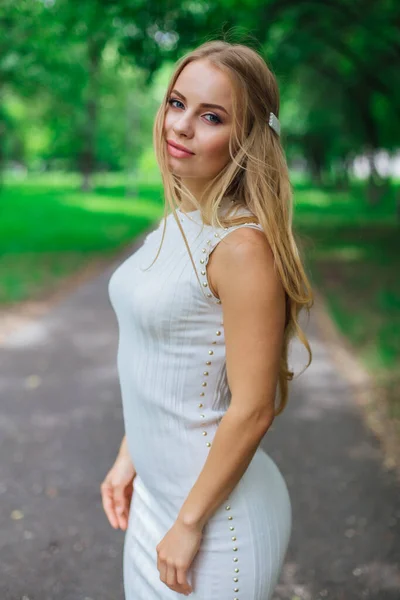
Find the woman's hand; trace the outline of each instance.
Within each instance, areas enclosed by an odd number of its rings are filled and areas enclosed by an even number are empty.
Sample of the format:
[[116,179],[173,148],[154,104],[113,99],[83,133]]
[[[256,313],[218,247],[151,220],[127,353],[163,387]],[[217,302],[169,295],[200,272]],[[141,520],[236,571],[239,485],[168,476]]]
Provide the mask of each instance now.
[[199,549],[202,537],[202,531],[199,527],[186,525],[180,521],[177,520],[156,547],[157,553],[157,567],[159,571],[161,580],[172,590],[185,595],[189,595],[193,591],[192,587],[187,578],[187,573]]
[[127,527],[130,505],[133,492],[133,480],[136,475],[136,471],[128,454],[126,452],[118,454],[116,461],[106,476],[100,487],[103,507],[112,527],[117,528],[119,527],[125,531]]

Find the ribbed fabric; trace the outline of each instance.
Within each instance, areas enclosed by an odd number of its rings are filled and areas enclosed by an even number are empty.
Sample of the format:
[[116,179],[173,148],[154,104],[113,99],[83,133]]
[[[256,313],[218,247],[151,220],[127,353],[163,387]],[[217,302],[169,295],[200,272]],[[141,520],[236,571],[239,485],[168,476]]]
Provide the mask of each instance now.
[[[168,215],[165,235],[161,252],[153,266],[145,271],[154,259],[162,237],[163,221],[147,237],[142,246],[115,270],[109,282],[109,294],[119,325],[118,368],[127,443],[137,472],[125,537],[123,567],[126,600],[177,600],[183,597],[166,586],[159,578],[156,547],[171,526],[204,465],[219,423],[229,405],[231,394],[227,380],[222,305],[209,289],[206,266],[211,252],[224,237],[238,227],[262,227],[252,223],[217,229],[203,224],[199,210],[184,214],[178,211],[191,250],[200,282],[197,278],[183,239],[173,215]],[[195,600],[270,600],[282,567],[290,537],[292,518],[291,505],[286,483],[273,460],[259,447],[242,478],[206,524],[200,548],[190,568],[188,577],[194,589],[189,597]],[[252,214],[243,207],[241,213]]]

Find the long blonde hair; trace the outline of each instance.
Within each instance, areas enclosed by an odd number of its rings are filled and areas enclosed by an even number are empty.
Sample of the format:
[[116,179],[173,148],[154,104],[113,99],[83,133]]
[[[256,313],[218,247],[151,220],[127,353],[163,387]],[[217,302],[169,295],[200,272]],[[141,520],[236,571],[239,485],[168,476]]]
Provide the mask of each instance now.
[[[275,415],[280,414],[285,408],[288,398],[288,382],[293,379],[295,373],[288,368],[288,354],[290,341],[296,335],[308,351],[309,359],[303,371],[311,364],[312,356],[311,348],[298,320],[301,309],[306,308],[309,313],[314,301],[311,287],[305,272],[292,228],[293,196],[288,168],[279,136],[268,124],[270,110],[279,118],[279,91],[276,79],[264,60],[257,51],[245,45],[232,43],[222,40],[212,40],[204,43],[180,59],[172,75],[162,103],[157,111],[153,131],[153,143],[164,186],[165,202],[165,217],[169,214],[168,205],[173,213],[184,240],[197,276],[197,272],[188,243],[175,208],[175,198],[182,202],[182,196],[186,196],[195,207],[201,210],[203,222],[214,227],[225,227],[253,221],[247,217],[235,218],[233,209],[219,216],[218,207],[224,198],[230,197],[236,201],[231,206],[244,205],[255,215],[254,222],[260,223],[273,252],[275,263],[285,289],[286,305],[286,319],[278,379],[280,398],[279,406],[275,410]],[[169,171],[164,130],[164,121],[171,92],[179,75],[187,64],[203,58],[228,75],[233,88],[233,124],[229,147],[231,160],[206,187],[199,203],[178,177]],[[160,252],[165,233],[166,219],[164,219],[164,228],[161,243],[153,264]]]

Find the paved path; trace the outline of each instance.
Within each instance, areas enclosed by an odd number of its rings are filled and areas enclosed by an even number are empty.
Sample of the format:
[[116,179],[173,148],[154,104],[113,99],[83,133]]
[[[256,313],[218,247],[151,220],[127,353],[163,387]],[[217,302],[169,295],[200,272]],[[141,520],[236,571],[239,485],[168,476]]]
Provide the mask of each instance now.
[[[116,369],[117,324],[107,296],[107,284],[112,267],[103,274],[80,287],[43,317],[11,334],[0,349],[0,501],[0,600],[123,600],[122,573],[123,532],[110,527],[102,509],[99,486],[116,455],[124,431]],[[290,405],[264,438],[263,445],[280,467],[288,483],[293,503],[294,528],[286,563],[275,600],[357,600],[400,600],[400,487],[393,477],[382,469],[380,446],[365,427],[345,381],[338,375],[312,324],[306,329],[315,353],[312,365],[293,385]],[[292,361],[298,371],[306,357],[300,346],[294,345]]]

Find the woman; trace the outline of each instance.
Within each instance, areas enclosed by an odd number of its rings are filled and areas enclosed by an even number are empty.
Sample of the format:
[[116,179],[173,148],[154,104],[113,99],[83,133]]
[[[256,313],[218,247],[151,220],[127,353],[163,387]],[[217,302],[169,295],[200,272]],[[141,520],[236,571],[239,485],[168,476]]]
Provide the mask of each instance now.
[[[154,123],[154,144],[167,198],[165,216],[140,248],[114,271],[109,283],[110,298],[119,322],[118,364],[126,434],[116,461],[101,486],[103,506],[112,526],[126,530],[124,549],[124,585],[127,600],[167,600],[190,594],[195,600],[270,600],[282,568],[291,532],[291,505],[285,481],[272,459],[259,447],[263,437],[286,404],[292,372],[288,368],[288,345],[295,332],[312,354],[298,321],[299,310],[312,306],[311,292],[291,229],[291,188],[279,134],[277,81],[257,52],[243,45],[212,40],[180,59]],[[276,389],[280,391],[279,406],[275,407]]]

